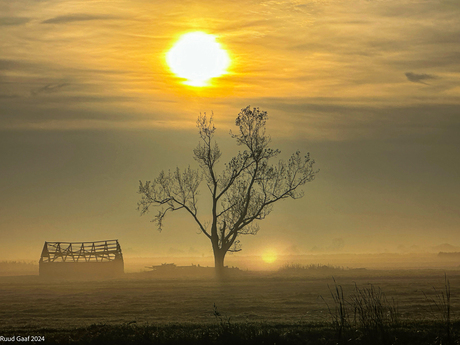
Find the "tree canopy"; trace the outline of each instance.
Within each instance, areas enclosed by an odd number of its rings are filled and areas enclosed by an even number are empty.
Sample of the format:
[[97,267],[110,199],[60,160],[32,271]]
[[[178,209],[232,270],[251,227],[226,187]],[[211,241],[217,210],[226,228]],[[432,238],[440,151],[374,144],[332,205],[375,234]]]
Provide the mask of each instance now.
[[[265,219],[270,213],[277,201],[288,198],[297,199],[304,195],[300,187],[314,179],[317,172],[313,170],[314,161],[308,153],[303,157],[298,150],[286,162],[282,160],[272,163],[273,159],[280,155],[280,150],[270,148],[271,138],[266,133],[267,112],[248,106],[240,111],[235,121],[238,131],[234,133],[230,130],[230,135],[242,149],[229,162],[225,163],[221,172],[217,172],[217,166],[222,154],[214,138],[215,128],[212,117],[200,114],[197,121],[200,139],[198,146],[193,151],[194,159],[200,165],[198,169],[187,168],[183,170],[177,168],[173,171],[161,172],[157,178],[152,181],[140,182],[139,193],[142,197],[138,204],[138,209],[143,215],[152,207],[158,207],[159,211],[153,219],[161,232],[163,228],[163,221],[168,213],[184,209],[194,219],[200,230],[211,242],[214,254],[216,271],[221,274],[224,266],[224,259],[227,252],[236,252],[241,250],[240,236],[249,234],[254,235],[259,231],[258,221]],[[198,215],[198,201],[199,187],[204,180],[212,202],[210,212],[212,220],[205,224]]]

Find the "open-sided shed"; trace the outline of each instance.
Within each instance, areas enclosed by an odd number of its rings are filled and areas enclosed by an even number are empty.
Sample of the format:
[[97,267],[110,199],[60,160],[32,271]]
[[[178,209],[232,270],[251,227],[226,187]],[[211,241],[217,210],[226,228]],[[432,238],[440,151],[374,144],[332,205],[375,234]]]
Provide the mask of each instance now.
[[124,274],[124,263],[121,248],[117,240],[104,240],[106,241],[88,242],[45,242],[39,262],[39,276],[61,278],[59,277],[72,278],[99,277],[115,277]]

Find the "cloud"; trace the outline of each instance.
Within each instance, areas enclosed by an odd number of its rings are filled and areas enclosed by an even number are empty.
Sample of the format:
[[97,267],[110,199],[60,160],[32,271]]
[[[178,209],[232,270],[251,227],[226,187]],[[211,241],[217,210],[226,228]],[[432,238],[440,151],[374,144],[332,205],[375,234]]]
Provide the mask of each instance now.
[[30,21],[30,19],[29,18],[21,17],[0,17],[0,26],[10,26],[21,25],[26,23]]
[[82,21],[103,20],[108,20],[115,19],[118,17],[106,15],[100,15],[78,14],[73,14],[71,15],[67,15],[59,16],[52,18],[49,19],[42,22],[44,24],[58,24],[76,22]]
[[37,66],[36,64],[32,63],[26,62],[19,60],[0,59],[0,71],[20,70],[36,68]]
[[19,97],[19,95],[13,94],[4,94],[0,93],[0,99],[11,99]]
[[303,98],[247,98],[245,103],[240,99],[232,105],[236,108],[241,104],[249,104],[267,111],[271,119],[269,125],[273,135],[285,138],[307,138],[312,141],[385,140],[396,140],[401,143],[415,141],[426,142],[430,138],[436,142],[459,142],[458,132],[460,128],[460,121],[458,117],[458,99],[452,99],[456,102],[449,104],[443,104],[435,99],[424,98],[425,102],[418,104],[396,104],[382,103],[378,104],[353,102],[345,103],[339,99]]
[[43,87],[31,90],[31,95],[36,95],[44,93],[50,93],[55,92],[64,87],[70,84],[67,83],[55,84],[50,83],[52,84],[48,84]]
[[408,80],[412,82],[417,83],[428,84],[422,81],[432,79],[437,79],[437,76],[426,74],[418,74],[411,72],[410,72],[405,73],[405,74]]

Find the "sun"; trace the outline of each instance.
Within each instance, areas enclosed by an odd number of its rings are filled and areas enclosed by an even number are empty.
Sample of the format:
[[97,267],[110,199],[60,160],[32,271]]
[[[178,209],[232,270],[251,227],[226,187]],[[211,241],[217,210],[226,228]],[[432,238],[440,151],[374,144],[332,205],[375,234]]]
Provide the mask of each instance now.
[[262,255],[262,260],[266,263],[272,263],[276,261],[277,259],[277,254],[275,251],[271,250],[266,250]]
[[166,56],[166,61],[169,67],[174,74],[181,78],[186,79],[185,84],[197,87],[209,86],[210,79],[218,77],[227,73],[227,69],[230,64],[230,59],[228,54],[216,40],[216,36],[202,32],[192,32],[183,35],[168,52]]

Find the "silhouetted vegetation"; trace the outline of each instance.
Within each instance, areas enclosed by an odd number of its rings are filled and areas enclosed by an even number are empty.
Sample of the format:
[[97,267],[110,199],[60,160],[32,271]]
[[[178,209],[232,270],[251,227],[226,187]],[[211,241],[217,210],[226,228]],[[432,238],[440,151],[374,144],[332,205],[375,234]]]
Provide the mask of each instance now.
[[38,274],[38,265],[36,262],[16,261],[0,261],[0,275],[17,275],[34,274]]
[[[362,288],[355,284],[354,293],[348,296],[344,294],[343,287],[334,281],[334,286],[329,288],[334,305],[328,307],[331,320],[331,325],[335,333],[336,344],[380,344],[384,345],[391,344],[460,344],[460,325],[458,321],[453,323],[451,319],[451,293],[449,281],[445,275],[445,283],[444,290],[440,292],[434,288],[435,294],[433,298],[425,296],[433,313],[433,317],[439,321],[431,322],[418,322],[408,319],[401,321],[396,302],[387,298],[384,292],[379,288],[371,284],[367,287]],[[423,334],[423,339],[419,338],[419,334]]]
[[332,325],[335,330],[338,344],[346,343],[352,335],[358,335],[363,338],[374,344],[393,344],[395,340],[394,331],[399,325],[399,321],[396,303],[394,300],[388,300],[386,296],[380,288],[376,288],[371,284],[367,287],[361,288],[355,284],[354,293],[347,297],[345,295],[342,286],[337,284],[334,279],[334,288],[329,287],[333,302],[333,306],[328,308],[332,321]]
[[434,286],[433,289],[435,294],[434,297],[429,297],[425,294],[426,299],[431,302],[430,304],[432,313],[439,319],[441,320],[444,325],[444,332],[441,332],[441,338],[444,333],[444,338],[447,344],[452,343],[452,331],[451,308],[452,310],[451,301],[451,294],[450,281],[445,274],[445,282],[443,290],[439,292]]
[[296,273],[310,271],[308,272],[314,271],[331,272],[338,271],[342,271],[346,269],[344,267],[329,265],[316,264],[304,265],[299,264],[295,263],[290,263],[282,266],[278,269],[279,274],[280,273]]
[[320,345],[346,344],[359,345],[413,345],[460,344],[459,338],[460,323],[455,321],[452,325],[453,331],[449,342],[442,336],[443,322],[432,321],[434,322],[407,322],[394,327],[386,338],[372,338],[373,329],[361,329],[355,332],[347,331],[338,343],[336,329],[329,324],[319,323],[276,324],[260,323],[238,323],[196,324],[140,325],[134,323],[118,325],[97,324],[86,327],[71,329],[41,329],[33,331],[11,332],[2,332],[3,336],[40,335],[46,339],[45,344],[91,345],[146,344],[183,345],[191,344],[228,345],[263,345],[270,344],[285,345],[289,344]]
[[[224,262],[227,252],[237,252],[241,250],[240,238],[244,235],[256,235],[259,229],[258,221],[265,219],[271,212],[275,203],[286,198],[297,199],[303,197],[303,192],[299,189],[307,183],[313,181],[317,172],[313,170],[314,161],[308,153],[303,157],[298,150],[286,161],[272,162],[281,152],[270,147],[271,138],[266,133],[267,112],[248,106],[240,111],[235,121],[238,131],[230,134],[237,144],[244,149],[224,165],[222,173],[216,172],[222,153],[214,138],[215,128],[212,117],[198,116],[197,125],[201,141],[193,151],[195,160],[200,168],[196,170],[189,167],[182,171],[178,168],[165,174],[163,170],[155,180],[140,183],[138,193],[142,196],[137,206],[142,216],[152,207],[158,207],[159,211],[153,220],[161,231],[164,219],[169,212],[184,210],[193,218],[201,232],[210,240],[214,255],[216,274],[221,277],[224,272]],[[199,185],[204,178],[210,196],[209,222],[205,222],[198,213]]]

